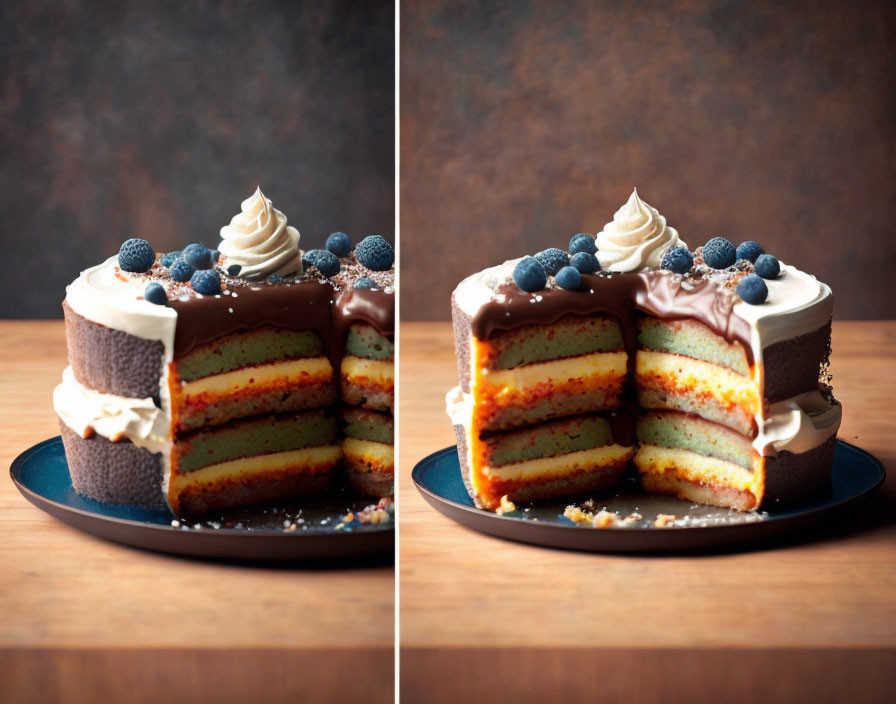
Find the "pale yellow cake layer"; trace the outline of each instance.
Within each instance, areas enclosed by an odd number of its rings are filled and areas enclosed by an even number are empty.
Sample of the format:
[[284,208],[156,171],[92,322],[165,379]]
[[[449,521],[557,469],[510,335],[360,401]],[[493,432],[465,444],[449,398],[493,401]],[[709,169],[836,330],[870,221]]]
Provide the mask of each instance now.
[[634,462],[641,473],[661,474],[670,473],[680,478],[690,481],[727,486],[757,494],[756,486],[761,483],[759,475],[750,472],[738,465],[716,458],[704,456],[687,450],[642,444],[635,453]]
[[378,386],[394,386],[394,360],[379,360],[349,356],[345,356],[342,361],[340,372],[350,380],[354,378],[366,377],[374,381]]
[[216,464],[181,475],[172,475],[170,491],[177,492],[190,487],[203,485],[226,479],[247,479],[257,475],[301,467],[303,473],[313,474],[319,471],[328,469],[342,458],[342,448],[337,445],[326,445],[284,452],[261,455],[233,460]]
[[394,445],[353,438],[344,438],[342,445],[346,457],[350,460],[355,460],[371,464],[379,470],[385,471],[392,470],[394,466]]
[[726,405],[736,405],[746,409],[753,413],[758,413],[761,408],[761,399],[756,383],[749,378],[736,373],[729,369],[704,361],[669,353],[645,350],[638,350],[636,357],[636,382],[643,380],[647,386],[652,388],[649,377],[659,378],[664,389],[674,393],[690,393],[699,396],[711,396]]
[[553,382],[564,383],[572,379],[586,379],[598,376],[622,378],[627,372],[627,354],[623,351],[617,352],[600,352],[576,357],[526,365],[510,369],[496,370],[483,369],[481,378],[484,386],[490,391],[503,389],[515,391],[528,389],[538,385]]
[[526,480],[538,478],[554,478],[578,472],[599,469],[605,465],[630,459],[635,448],[614,444],[611,445],[578,451],[562,455],[547,457],[496,467],[484,467],[482,471],[483,475],[499,480]]
[[284,361],[250,367],[201,378],[181,385],[181,394],[186,398],[208,394],[216,396],[223,396],[240,392],[255,386],[268,387],[276,384],[291,385],[299,385],[325,382],[332,378],[333,370],[329,360],[324,356],[318,357]]

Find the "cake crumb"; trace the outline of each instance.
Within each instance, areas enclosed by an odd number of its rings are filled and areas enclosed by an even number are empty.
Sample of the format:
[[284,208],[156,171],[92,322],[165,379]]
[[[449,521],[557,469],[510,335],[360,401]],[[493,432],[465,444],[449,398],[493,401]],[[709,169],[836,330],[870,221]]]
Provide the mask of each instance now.
[[677,520],[677,516],[672,514],[658,514],[654,522],[654,526],[658,528],[662,528]]
[[498,515],[502,515],[505,513],[516,511],[517,509],[516,505],[510,500],[509,501],[508,495],[501,496],[499,508],[495,511]]

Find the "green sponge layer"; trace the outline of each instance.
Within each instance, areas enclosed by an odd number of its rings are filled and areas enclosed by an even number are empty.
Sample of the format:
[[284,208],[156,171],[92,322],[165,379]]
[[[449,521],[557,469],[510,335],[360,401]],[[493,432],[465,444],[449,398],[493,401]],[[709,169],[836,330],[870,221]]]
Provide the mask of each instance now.
[[740,343],[729,343],[722,337],[717,335],[704,325],[696,321],[688,320],[661,321],[651,317],[641,317],[638,322],[638,342],[643,348],[677,354],[705,361],[725,367],[748,377],[750,372],[745,350]]
[[638,442],[664,447],[688,450],[705,456],[718,458],[752,470],[753,449],[748,438],[727,428],[694,416],[673,412],[659,412],[647,414],[638,419],[636,427]]
[[394,355],[394,344],[375,330],[372,326],[364,324],[353,324],[348,331],[346,339],[346,354],[363,358],[382,360],[392,359]]
[[494,467],[546,457],[550,457],[612,444],[613,440],[609,423],[605,418],[594,415],[580,415],[557,421],[546,422],[520,430],[515,430],[484,438],[489,465]]
[[280,360],[316,357],[323,354],[323,346],[317,334],[310,331],[295,331],[270,327],[264,327],[222,337],[200,346],[177,360],[178,375],[181,380],[188,381],[241,368],[245,366],[263,364]]
[[178,441],[175,446],[175,454],[180,472],[189,472],[217,463],[240,458],[336,443],[338,431],[336,419],[322,409],[305,413],[266,416],[249,420],[233,422],[213,429],[197,431]]
[[394,423],[391,415],[365,409],[355,408],[346,408],[342,410],[343,432],[346,437],[388,444],[394,444]]

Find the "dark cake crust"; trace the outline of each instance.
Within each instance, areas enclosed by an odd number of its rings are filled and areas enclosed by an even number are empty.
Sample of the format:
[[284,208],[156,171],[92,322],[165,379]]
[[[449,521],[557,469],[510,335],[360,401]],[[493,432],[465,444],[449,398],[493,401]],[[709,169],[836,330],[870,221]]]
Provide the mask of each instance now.
[[89,320],[76,313],[67,303],[63,302],[69,362],[72,367],[76,380],[84,386],[101,392],[134,398],[153,398],[159,406],[159,387],[164,358],[164,346],[161,341],[143,339],[120,330],[109,328]]
[[129,439],[113,442],[97,434],[85,440],[60,420],[59,424],[73,486],[76,492],[102,502],[130,504],[152,509],[162,509],[167,506],[162,491],[162,455],[134,445]]
[[772,457],[767,457],[765,465],[765,492],[761,506],[766,509],[772,505],[786,505],[823,489],[829,485],[837,439],[835,434],[820,446],[799,454],[783,451]]
[[763,362],[765,377],[765,397],[771,402],[789,398],[798,394],[816,390],[818,386],[820,370],[828,361],[830,352],[831,330],[831,322],[825,326],[812,332],[768,346],[763,351]]

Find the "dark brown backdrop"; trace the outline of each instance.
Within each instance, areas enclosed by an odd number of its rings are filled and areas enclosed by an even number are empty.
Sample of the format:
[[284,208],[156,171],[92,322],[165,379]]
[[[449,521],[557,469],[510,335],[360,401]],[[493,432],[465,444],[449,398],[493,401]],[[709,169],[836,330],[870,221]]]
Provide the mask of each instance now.
[[570,234],[599,231],[636,186],[643,198],[666,215],[692,249],[716,234],[736,242],[755,238],[779,258],[817,275],[834,288],[837,318],[893,318],[896,181],[896,54],[893,49],[896,14],[893,3],[793,2],[789,3],[733,2],[459,2],[448,0],[404,0],[401,5],[401,160],[402,318],[448,319],[450,291],[463,276],[487,266],[550,246],[566,247]]
[[0,196],[3,275],[0,279],[0,317],[58,317],[65,286],[82,269],[116,252],[122,240],[139,234],[159,249],[172,250],[195,240],[217,245],[219,232],[258,183],[302,234],[302,247],[321,247],[327,233],[342,229],[354,237],[377,231],[391,238],[394,227],[394,5],[391,1],[220,2],[63,2],[29,0],[0,3]]

